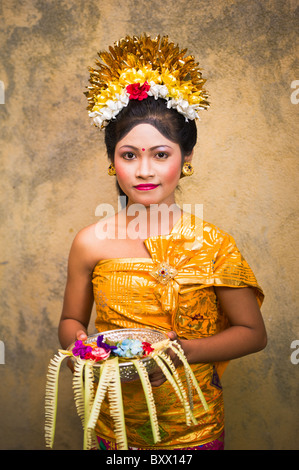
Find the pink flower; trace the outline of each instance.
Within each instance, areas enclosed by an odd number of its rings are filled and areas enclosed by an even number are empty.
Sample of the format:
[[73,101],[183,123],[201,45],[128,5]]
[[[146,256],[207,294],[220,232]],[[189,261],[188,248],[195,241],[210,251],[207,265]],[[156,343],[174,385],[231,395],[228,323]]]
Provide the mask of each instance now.
[[140,83],[136,83],[128,85],[126,89],[130,96],[129,95],[130,100],[133,99],[142,100],[147,98],[148,96],[147,91],[151,90],[150,89],[150,85],[146,82],[141,86],[140,87]]
[[106,360],[110,355],[110,351],[100,347],[96,347],[90,352],[85,355],[85,359],[89,359],[93,360],[97,362],[102,360]]

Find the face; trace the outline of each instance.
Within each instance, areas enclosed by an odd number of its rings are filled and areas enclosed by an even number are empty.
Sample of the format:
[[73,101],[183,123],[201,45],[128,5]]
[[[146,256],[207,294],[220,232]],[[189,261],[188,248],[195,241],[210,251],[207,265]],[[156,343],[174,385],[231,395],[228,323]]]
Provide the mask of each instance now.
[[139,124],[132,129],[129,133],[118,142],[115,149],[114,164],[119,185],[129,199],[129,204],[136,203],[148,206],[151,204],[160,204],[164,203],[168,205],[175,203],[175,198],[174,193],[180,178],[182,162],[181,150],[179,144],[172,142],[165,137],[154,127],[149,124]]

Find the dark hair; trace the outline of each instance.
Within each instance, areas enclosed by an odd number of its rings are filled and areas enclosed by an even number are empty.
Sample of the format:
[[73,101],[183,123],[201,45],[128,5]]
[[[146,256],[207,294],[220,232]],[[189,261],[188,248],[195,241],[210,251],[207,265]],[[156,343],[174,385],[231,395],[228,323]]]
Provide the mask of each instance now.
[[[120,140],[137,125],[144,123],[150,124],[156,128],[163,136],[179,145],[182,153],[182,164],[183,166],[184,157],[191,154],[197,140],[197,130],[195,121],[186,121],[185,117],[173,108],[167,108],[167,101],[163,99],[156,99],[153,97],[149,97],[141,101],[135,100],[130,100],[128,106],[124,108],[115,118],[111,120],[105,129],[105,142],[109,160],[113,163],[116,144]],[[117,183],[118,190],[122,196],[123,194]]]

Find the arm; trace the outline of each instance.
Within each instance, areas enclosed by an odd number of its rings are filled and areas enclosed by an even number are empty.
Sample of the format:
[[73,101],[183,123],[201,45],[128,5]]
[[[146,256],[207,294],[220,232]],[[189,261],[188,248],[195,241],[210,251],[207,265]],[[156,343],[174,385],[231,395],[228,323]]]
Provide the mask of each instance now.
[[[182,339],[178,341],[183,349],[189,363],[206,363],[230,360],[253,353],[265,348],[267,341],[267,337],[265,328],[261,313],[253,290],[249,287],[241,288],[215,287],[216,294],[223,310],[229,319],[230,324],[229,328],[213,336],[203,338],[188,340]],[[151,377],[152,385],[156,386],[161,385],[164,381],[159,370],[159,372]],[[170,339],[174,340],[178,337],[175,332],[170,332],[168,335]],[[178,358],[174,358],[176,363]]]
[[92,261],[90,258],[88,247],[88,237],[86,232],[81,232],[76,237],[74,241],[69,255],[67,281],[65,291],[63,307],[59,325],[59,339],[62,347],[66,349],[73,342],[78,339],[86,339],[88,326],[93,304],[93,295],[91,278],[92,274]]
[[189,363],[204,362],[214,362],[230,360],[256,352],[265,348],[267,341],[267,337],[265,328],[261,313],[253,290],[249,287],[241,288],[217,287],[216,294],[223,309],[229,320],[230,324],[229,328],[213,336],[205,338],[190,340],[181,340],[181,345],[184,350]]

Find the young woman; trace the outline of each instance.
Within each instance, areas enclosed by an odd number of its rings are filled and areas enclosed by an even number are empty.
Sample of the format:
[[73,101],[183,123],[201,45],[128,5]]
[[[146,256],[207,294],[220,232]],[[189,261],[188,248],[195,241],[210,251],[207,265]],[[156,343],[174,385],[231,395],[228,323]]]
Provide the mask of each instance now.
[[[97,309],[96,327],[99,332],[120,328],[145,327],[165,331],[171,340],[175,339],[180,343],[201,387],[209,406],[208,413],[203,408],[199,400],[194,402],[194,413],[199,425],[186,427],[184,412],[160,369],[150,376],[154,392],[162,440],[154,446],[141,384],[137,382],[123,384],[124,409],[130,448],[143,449],[220,449],[224,448],[224,422],[222,389],[220,377],[228,361],[263,349],[266,344],[266,333],[260,310],[263,294],[249,266],[240,253],[232,237],[216,227],[193,215],[187,216],[175,202],[175,193],[180,177],[192,174],[192,156],[197,137],[195,120],[198,108],[206,107],[207,103],[200,72],[190,57],[183,58],[185,51],[181,51],[165,38],[153,40],[146,36],[122,39],[111,52],[111,56],[101,53],[107,65],[99,65],[99,70],[93,70],[89,95],[91,116],[100,128],[105,122],[105,141],[110,162],[109,173],[115,176],[120,193],[126,196],[126,207],[108,220],[89,226],[78,233],[71,248],[64,302],[59,328],[61,346],[66,348],[77,339],[86,340],[91,311],[94,301]],[[113,423],[109,413],[109,405],[105,402],[100,414],[96,431],[102,447],[109,449],[116,448]],[[178,372],[183,366],[175,359]]]

